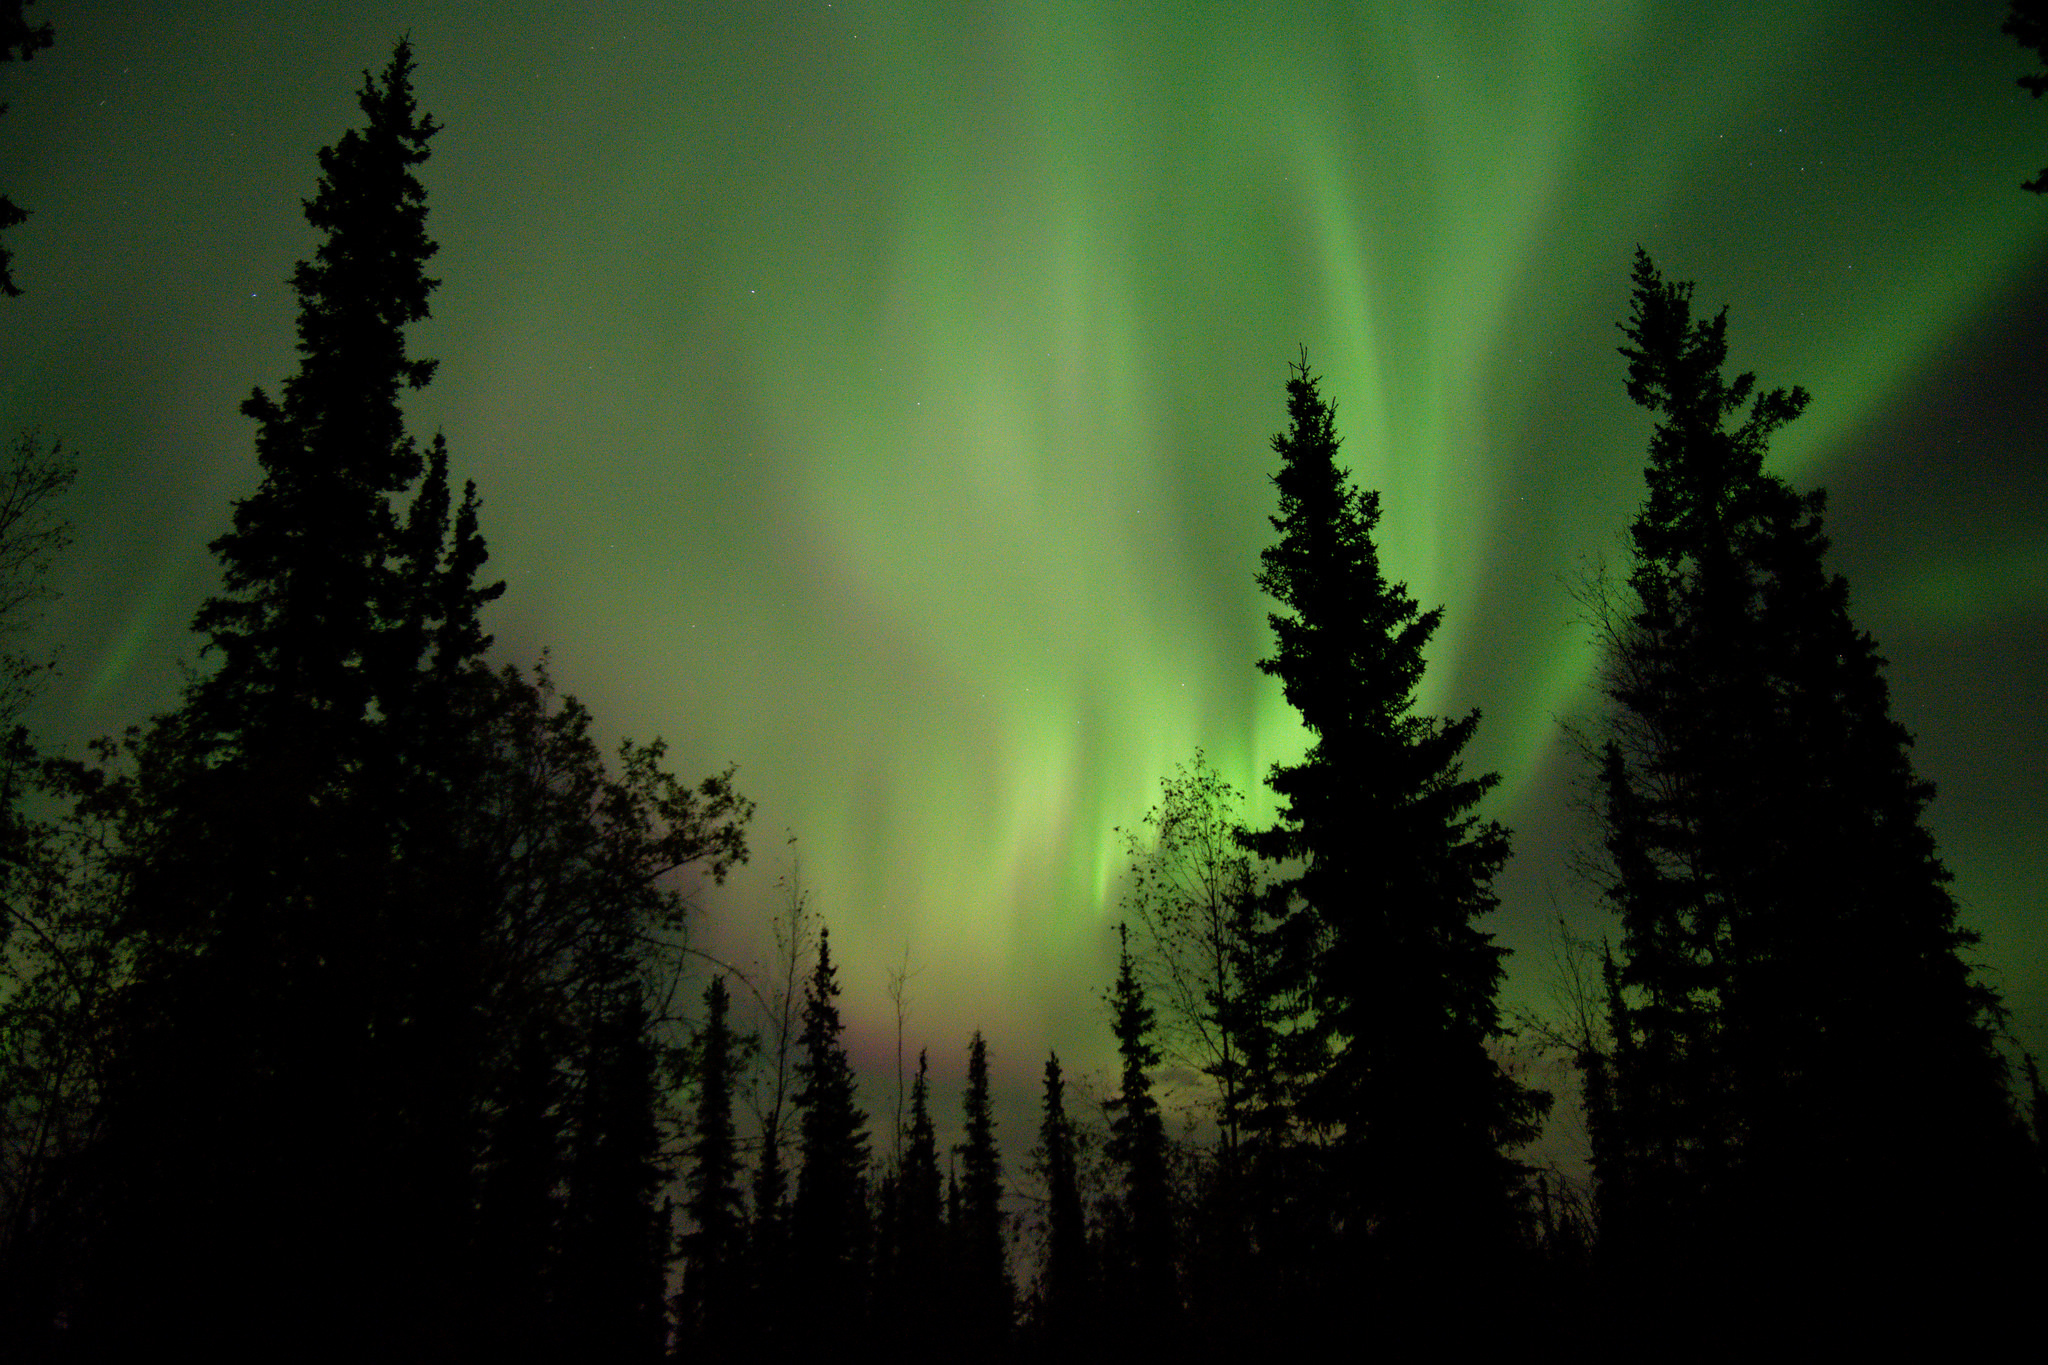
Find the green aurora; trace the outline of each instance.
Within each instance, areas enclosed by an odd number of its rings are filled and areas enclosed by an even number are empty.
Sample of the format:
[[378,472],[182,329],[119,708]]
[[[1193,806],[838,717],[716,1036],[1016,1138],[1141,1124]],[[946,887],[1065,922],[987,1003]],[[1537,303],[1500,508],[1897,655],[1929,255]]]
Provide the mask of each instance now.
[[978,1026],[1019,1088],[1045,1051],[1102,1057],[1122,841],[1168,771],[1201,747],[1243,789],[1304,742],[1275,682],[1256,674],[1268,606],[1254,588],[1286,364],[1306,343],[1360,482],[1383,493],[1382,558],[1424,604],[1445,607],[1420,705],[1485,711],[1472,763],[1504,774],[1490,811],[1519,833],[1494,930],[1514,949],[1510,1002],[1542,1002],[1552,913],[1597,927],[1591,893],[1569,872],[1576,765],[1559,723],[1589,712],[1594,655],[1569,587],[1595,557],[1618,558],[1648,437],[1614,354],[1635,245],[1730,313],[1735,364],[1816,397],[1774,454],[1783,473],[1831,487],[1838,566],[1893,663],[1894,702],[1943,792],[1933,819],[2020,1038],[2048,1051],[2045,517],[2048,513],[2048,203],[2016,188],[2048,158],[2048,112],[2013,86],[2027,58],[1998,32],[2001,3],[1251,3],[197,4],[180,8],[42,0],[58,46],[5,74],[4,183],[35,217],[9,237],[28,296],[7,306],[0,426],[62,436],[84,466],[50,639],[65,669],[36,715],[42,734],[71,747],[168,703],[214,566],[203,548],[256,478],[240,397],[291,369],[289,269],[313,241],[298,213],[320,147],[351,124],[356,79],[411,31],[423,104],[447,125],[426,172],[442,287],[414,349],[443,363],[412,413],[483,487],[507,659],[553,649],[558,675],[616,733],[668,736],[685,774],[735,761],[760,810],[755,867],[706,903],[705,943],[739,959],[755,951],[791,830],[834,941],[862,1055],[881,1067],[892,1043],[883,974],[910,957],[911,1038],[955,1064]]

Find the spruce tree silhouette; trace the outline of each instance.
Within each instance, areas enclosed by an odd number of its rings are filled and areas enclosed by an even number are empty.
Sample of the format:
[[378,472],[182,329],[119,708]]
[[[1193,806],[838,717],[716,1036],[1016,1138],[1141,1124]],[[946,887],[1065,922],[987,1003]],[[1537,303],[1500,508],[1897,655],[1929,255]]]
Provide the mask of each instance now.
[[464,1285],[471,1359],[517,1359],[550,1349],[559,1337],[550,1301],[562,1232],[558,1190],[567,1182],[565,1117],[570,1114],[560,1060],[565,1050],[563,1027],[551,1014],[535,1011],[523,1016],[484,1098],[485,1139],[478,1167],[475,1233]]
[[1282,1258],[1312,1264],[1325,1250],[1285,1213],[1300,1182],[1286,1168],[1303,1156],[1292,1121],[1292,1081],[1309,1059],[1303,1013],[1283,967],[1273,888],[1261,881],[1237,815],[1241,797],[1198,749],[1192,761],[1161,781],[1161,798],[1127,840],[1132,855],[1130,888],[1122,902],[1139,930],[1141,973],[1151,984],[1147,1002],[1160,1015],[1159,1046],[1165,1060],[1197,1070],[1213,1083],[1217,1139],[1181,1249],[1192,1325],[1209,1343],[1270,1311],[1276,1271]]
[[[323,243],[294,273],[301,366],[276,400],[259,391],[246,402],[265,478],[214,545],[226,582],[194,620],[218,666],[143,737],[128,922],[140,950],[120,1068],[109,1080],[109,1219],[87,1325],[102,1324],[111,1342],[176,1335],[193,1342],[288,1341],[308,1321],[333,1318],[343,1346],[421,1332],[420,1316],[435,1314],[427,1271],[460,1254],[467,1198],[466,1086],[439,1084],[466,1069],[470,999],[458,980],[423,987],[452,954],[449,923],[416,924],[412,897],[393,893],[390,850],[413,840],[402,818],[420,792],[391,782],[386,723],[414,709],[394,665],[416,623],[394,617],[401,564],[459,605],[495,595],[474,585],[480,542],[446,557],[429,487],[408,547],[394,507],[424,472],[398,406],[401,390],[428,382],[434,363],[407,355],[404,328],[427,316],[432,253],[417,170],[438,127],[414,103],[410,51],[405,44],[357,96],[366,124],[321,153],[322,181],[304,211]],[[309,1234],[313,1210],[333,1210],[318,1238]],[[186,1247],[169,1267],[149,1249]]]
[[856,1105],[856,1080],[841,1038],[843,1027],[836,1002],[840,990],[829,946],[829,930],[820,928],[816,964],[805,993],[797,1070],[800,1085],[793,1098],[799,1117],[801,1157],[791,1223],[799,1333],[815,1344],[859,1326],[869,1246],[866,1189],[868,1150],[866,1116]]
[[927,1053],[920,1050],[911,1096],[907,1141],[897,1188],[897,1279],[900,1289],[895,1306],[898,1313],[897,1334],[911,1359],[939,1358],[947,1343],[941,1319],[946,1315],[942,1291],[947,1276],[944,1204],[935,1127],[931,1114]]
[[1141,1342],[1173,1331],[1179,1307],[1172,1185],[1163,1117],[1151,1089],[1151,1071],[1159,1066],[1162,1056],[1153,1040],[1154,1016],[1135,971],[1126,926],[1119,924],[1119,971],[1108,1001],[1120,1059],[1120,1092],[1107,1103],[1112,1111],[1106,1152],[1121,1170],[1122,1196],[1110,1246],[1106,1246],[1103,1285],[1105,1314],[1119,1326],[1119,1334]]
[[1047,1188],[1045,1251],[1038,1296],[1038,1321],[1041,1349],[1065,1355],[1086,1346],[1093,1335],[1093,1287],[1085,1212],[1079,1186],[1075,1129],[1065,1106],[1065,1082],[1057,1053],[1051,1053],[1044,1070],[1038,1163]]
[[1498,778],[1463,776],[1459,757],[1478,725],[1477,711],[1452,721],[1416,716],[1412,700],[1441,611],[1421,612],[1403,586],[1384,577],[1374,540],[1379,494],[1355,489],[1339,463],[1335,418],[1303,356],[1287,384],[1289,428],[1276,437],[1279,540],[1263,552],[1258,584],[1284,608],[1270,616],[1276,651],[1258,667],[1280,681],[1313,741],[1300,763],[1275,765],[1267,781],[1282,802],[1278,823],[1249,837],[1249,846],[1284,872],[1283,949],[1313,1012],[1315,1050],[1323,1060],[1300,1093],[1298,1116],[1329,1135],[1327,1205],[1347,1246],[1338,1289],[1384,1294],[1388,1311],[1420,1313],[1427,1294],[1449,1289],[1448,1268],[1492,1266],[1511,1253],[1519,1233],[1521,1168],[1503,1150],[1530,1137],[1549,1097],[1515,1083],[1486,1050],[1504,1032],[1496,1000],[1506,952],[1472,924],[1496,905],[1491,881],[1509,854],[1507,831],[1471,813]]
[[1014,1304],[1004,1232],[1002,1167],[996,1136],[987,1047],[978,1029],[970,1041],[966,1091],[963,1097],[964,1140],[959,1148],[961,1159],[960,1218],[955,1253],[959,1258],[963,1347],[978,1354],[1001,1350],[1012,1327]]
[[1598,1060],[1592,1120],[1603,1246],[1611,1263],[1705,1300],[1754,1302],[1773,1285],[1816,1314],[1925,1297],[1956,1247],[1970,1246],[2007,1264],[2016,1250],[1992,1210],[2034,1201],[1994,1033],[1999,1005],[1962,957],[1976,936],[1958,926],[1948,878],[1923,819],[1934,788],[1912,772],[1909,734],[1891,716],[1881,657],[1848,615],[1848,584],[1826,570],[1822,493],[1799,494],[1762,468],[1769,438],[1807,406],[1803,389],[1758,392],[1752,374],[1725,381],[1726,314],[1694,319],[1690,285],[1669,283],[1639,250],[1626,332],[1629,396],[1656,417],[1627,590],[1605,606],[1607,734],[1597,753],[1607,898],[1621,916],[1621,942],[1607,969],[1612,1055]]
[[558,1351],[565,1336],[619,1330],[627,1357],[658,1336],[668,1236],[657,1195],[663,1180],[658,1135],[675,1117],[654,1068],[663,1040],[655,1009],[673,969],[690,904],[671,874],[690,867],[715,884],[745,855],[743,826],[751,807],[732,790],[730,771],[688,788],[666,771],[661,743],[620,745],[614,772],[592,736],[593,717],[576,700],[555,694],[545,660],[529,674],[508,668],[489,679],[496,708],[474,740],[486,762],[474,787],[453,805],[457,838],[444,864],[455,873],[433,881],[478,929],[468,941],[481,994],[471,1163],[475,1172],[470,1251],[452,1266],[465,1285],[457,1313],[479,1357],[503,1354],[491,1343],[510,1343],[518,1351]]
[[1231,950],[1235,990],[1218,1018],[1235,1040],[1240,1073],[1235,1093],[1237,1139],[1233,1150],[1218,1152],[1212,1206],[1199,1231],[1209,1244],[1198,1261],[1205,1282],[1192,1290],[1209,1334],[1241,1332],[1245,1348],[1259,1341],[1267,1319],[1297,1320],[1304,1308],[1290,1302],[1324,1277],[1324,1268],[1335,1254],[1327,1202],[1320,1193],[1319,1151],[1296,1111],[1300,1090],[1325,1061],[1314,1022],[1305,1009],[1306,973],[1303,963],[1288,960],[1307,946],[1292,936],[1286,905],[1288,886],[1268,884],[1234,906]]
[[[689,788],[667,772],[662,742],[620,745],[611,771],[583,706],[555,693],[547,668],[488,670],[480,612],[501,590],[478,582],[486,558],[474,486],[453,498],[444,442],[419,452],[398,404],[434,367],[407,354],[404,328],[428,315],[424,193],[415,176],[436,126],[415,105],[406,44],[358,96],[366,124],[321,153],[321,187],[304,208],[323,241],[296,273],[300,366],[280,394],[249,399],[264,479],[214,545],[225,583],[194,619],[216,668],[190,684],[181,707],[131,736],[121,766],[78,772],[78,807],[102,820],[120,890],[105,918],[118,990],[100,1052],[87,1259],[63,1313],[75,1351],[129,1359],[165,1340],[235,1358],[452,1359],[543,1345],[572,1322],[606,1334],[625,1358],[659,1349],[666,1236],[654,1204],[661,1097],[654,1088],[650,991],[689,907],[672,874],[690,866],[715,884],[744,856],[748,805],[725,772]],[[601,1286],[564,1258],[579,1240],[607,1256]]]
[[699,1037],[696,1070],[697,1098],[685,1210],[693,1229],[680,1242],[686,1264],[677,1313],[678,1355],[717,1358],[724,1354],[743,1320],[738,1314],[745,1287],[741,1275],[744,1206],[740,1188],[740,1163],[733,1112],[737,1044],[729,1023],[730,999],[722,975],[713,978],[704,996],[705,1016]]

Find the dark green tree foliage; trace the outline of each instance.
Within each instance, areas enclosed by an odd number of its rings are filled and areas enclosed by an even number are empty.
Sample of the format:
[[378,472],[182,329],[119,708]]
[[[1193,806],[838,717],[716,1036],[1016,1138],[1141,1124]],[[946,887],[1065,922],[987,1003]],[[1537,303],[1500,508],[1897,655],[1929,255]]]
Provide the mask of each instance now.
[[836,1002],[840,990],[829,950],[829,930],[820,929],[816,966],[804,996],[797,1074],[800,1084],[792,1099],[799,1113],[801,1159],[792,1214],[792,1239],[800,1317],[809,1333],[823,1334],[850,1329],[861,1311],[868,1228],[866,1193],[868,1142],[865,1114],[856,1105],[856,1080],[842,1040],[843,1027]]
[[666,1182],[659,1139],[672,1118],[658,1084],[651,987],[672,966],[688,905],[669,877],[688,865],[719,879],[745,851],[740,828],[749,807],[731,791],[729,773],[687,789],[663,770],[660,743],[622,746],[613,772],[591,735],[592,716],[572,698],[556,697],[544,664],[530,677],[507,670],[496,678],[498,708],[484,737],[487,767],[458,810],[470,888],[483,929],[475,943],[486,1002],[480,1064],[488,1085],[480,1108],[474,1234],[467,1263],[473,1335],[485,1343],[479,1355],[572,1349],[564,1341],[601,1340],[623,1360],[660,1349],[668,1229],[656,1195]]
[[[594,718],[575,699],[556,696],[544,662],[530,677],[507,669],[493,680],[497,706],[481,741],[485,765],[472,791],[456,806],[467,889],[483,927],[474,943],[485,1000],[480,1066],[484,1077],[471,1282],[484,1335],[524,1344],[555,1339],[587,1308],[590,1293],[619,1293],[639,1275],[636,1304],[648,1294],[643,1243],[636,1234],[614,1243],[599,1229],[659,1218],[646,1182],[650,1123],[667,1124],[666,1096],[651,1095],[650,985],[672,966],[688,903],[668,878],[688,866],[718,881],[745,853],[742,827],[751,807],[732,790],[729,772],[687,789],[664,770],[661,744],[622,744],[613,772],[591,734]],[[566,1249],[572,1238],[607,1240],[619,1285],[593,1289]]]
[[[67,1220],[50,1221],[61,1157],[75,1146],[80,1126],[89,1121],[89,1025],[107,983],[89,967],[105,936],[96,917],[81,913],[83,870],[97,863],[91,831],[81,822],[32,817],[27,804],[31,795],[56,796],[54,772],[19,721],[45,667],[15,648],[52,592],[47,584],[51,563],[69,542],[71,528],[54,507],[76,478],[75,465],[60,447],[24,433],[0,468],[0,1286],[16,1285],[29,1271],[25,1260],[54,1261],[54,1248],[30,1252],[44,1228],[56,1232]],[[0,1340],[8,1337],[10,1293],[0,1287]]]
[[1725,381],[1726,316],[1695,320],[1690,285],[1668,283],[1639,251],[1627,333],[1628,395],[1656,418],[1625,606],[1607,608],[1609,736],[1599,752],[1600,817],[1608,856],[1607,896],[1621,917],[1621,947],[1608,966],[1612,1056],[1600,1059],[1593,1113],[1603,1239],[1616,1259],[1677,1278],[1745,1264],[1762,1279],[1793,1265],[1825,1266],[1868,1287],[1948,1245],[1999,1246],[1988,1211],[2012,1201],[2017,1132],[1993,1035],[1998,1004],[1961,957],[1976,936],[1958,927],[1948,876],[1922,819],[1934,789],[1911,771],[1908,733],[1892,718],[1876,645],[1849,620],[1846,582],[1826,570],[1821,493],[1799,494],[1761,467],[1769,437],[1807,406],[1803,389],[1758,392],[1752,374]]
[[[2014,38],[2021,47],[2034,53],[2041,59],[2044,70],[2019,76],[2016,83],[2037,98],[2048,93],[2048,0],[2011,0],[2010,10],[2001,28],[2002,32]],[[2023,189],[2039,194],[2048,194],[2048,167],[2034,178],[2022,184]]]
[[53,27],[47,23],[37,26],[29,20],[26,11],[34,4],[34,0],[6,0],[0,6],[0,60],[30,60],[37,51],[48,48],[54,41]]
[[34,25],[25,12],[34,4],[34,0],[5,0],[0,5],[0,60],[30,60],[36,52],[49,48],[54,40],[54,31],[49,23]]
[[[96,1128],[96,1088],[116,955],[105,913],[111,891],[105,850],[110,833],[105,811],[80,807],[66,817],[31,813],[30,800],[61,803],[78,790],[84,767],[43,757],[21,719],[49,666],[18,647],[50,598],[51,566],[71,541],[72,528],[57,506],[77,478],[76,462],[59,444],[26,431],[14,439],[0,468],[0,1338],[31,1359],[48,1341],[51,1305],[77,1272],[84,1229],[77,1157]],[[0,62],[29,56],[52,41],[49,26],[31,28],[16,5],[0,5]],[[26,216],[0,196],[0,229]],[[0,247],[0,293],[18,293],[7,273],[7,252]]]
[[[34,0],[6,0],[0,6],[0,63],[31,60],[35,53],[51,46],[55,39],[51,24],[33,25],[24,13]],[[0,295],[18,297],[23,293],[11,274],[11,251],[0,245]],[[4,194],[0,194],[0,231],[20,225],[30,215]],[[5,114],[7,106],[0,102],[0,114]]]
[[1164,1120],[1152,1091],[1150,1073],[1162,1060],[1153,1038],[1154,1016],[1135,971],[1125,926],[1119,924],[1119,973],[1109,999],[1121,1065],[1119,1094],[1108,1102],[1113,1112],[1106,1152],[1122,1173],[1122,1197],[1116,1222],[1114,1244],[1106,1248],[1103,1287],[1105,1310],[1141,1336],[1166,1327],[1177,1307],[1173,1197]]
[[1072,1350],[1086,1340],[1092,1320],[1093,1278],[1091,1273],[1085,1210],[1080,1191],[1075,1130],[1065,1107],[1065,1084],[1057,1053],[1049,1054],[1044,1073],[1039,1162],[1047,1191],[1045,1256],[1040,1275],[1038,1316],[1045,1346],[1053,1351]]
[[957,1145],[949,1156],[945,1185],[943,1222],[949,1243],[963,1224],[961,1205],[961,1197],[956,1160],[958,1150]]
[[1505,1252],[1518,1231],[1520,1169],[1503,1150],[1530,1138],[1548,1097],[1521,1087],[1492,1059],[1487,1044],[1503,1034],[1496,999],[1506,953],[1472,923],[1496,905],[1490,882],[1509,854],[1506,830],[1471,813],[1496,777],[1464,777],[1459,756],[1478,726],[1478,712],[1447,721],[1413,715],[1413,697],[1441,611],[1420,612],[1402,585],[1384,577],[1372,537],[1379,515],[1378,494],[1354,489],[1339,464],[1334,414],[1303,359],[1288,383],[1289,428],[1272,441],[1280,460],[1278,541],[1263,552],[1259,585],[1284,608],[1270,616],[1277,649],[1259,668],[1279,680],[1313,740],[1300,763],[1275,766],[1268,781],[1282,803],[1278,824],[1249,838],[1255,852],[1289,870],[1279,950],[1303,984],[1323,1058],[1300,1095],[1299,1116],[1329,1135],[1330,1205],[1353,1250],[1415,1272],[1441,1260],[1483,1260]]
[[743,1253],[744,1209],[739,1183],[740,1165],[733,1111],[737,1044],[729,1021],[730,999],[722,976],[714,977],[705,993],[705,1020],[698,1040],[696,1109],[685,1210],[692,1227],[680,1243],[686,1260],[678,1317],[678,1353],[686,1356],[691,1349],[714,1356],[723,1353],[738,1323],[730,1311],[738,1307],[743,1287],[737,1273]]
[[958,1150],[961,1157],[960,1210],[955,1242],[961,1288],[961,1321],[966,1345],[972,1350],[1003,1341],[1011,1328],[1014,1308],[1004,1229],[1002,1169],[991,1096],[987,1046],[978,1029],[970,1041],[967,1084],[963,1102],[964,1140]]

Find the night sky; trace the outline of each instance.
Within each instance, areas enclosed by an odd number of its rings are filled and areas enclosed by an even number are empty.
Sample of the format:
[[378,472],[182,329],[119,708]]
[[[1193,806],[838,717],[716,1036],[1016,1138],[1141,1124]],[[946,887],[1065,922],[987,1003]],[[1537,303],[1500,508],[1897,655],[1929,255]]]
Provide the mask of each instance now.
[[40,3],[57,46],[0,72],[0,186],[35,216],[8,236],[26,298],[0,304],[0,433],[36,427],[78,452],[77,524],[46,635],[64,670],[34,715],[43,738],[69,749],[169,704],[197,651],[189,616],[218,579],[205,547],[258,477],[240,399],[292,371],[290,269],[315,241],[299,213],[318,149],[358,121],[352,91],[411,32],[421,103],[446,125],[425,173],[442,287],[413,347],[442,366],[409,411],[481,485],[494,569],[511,585],[493,620],[502,656],[529,661],[544,647],[611,734],[664,735],[690,777],[734,761],[758,809],[755,865],[706,900],[703,943],[745,959],[795,846],[840,960],[859,1060],[880,1069],[892,1044],[884,973],[910,955],[910,1046],[931,1045],[949,1094],[976,1026],[1019,1095],[1049,1047],[1097,1063],[1111,1047],[1097,997],[1112,975],[1119,837],[1199,744],[1240,788],[1305,744],[1277,684],[1252,667],[1270,641],[1257,588],[1287,364],[1306,343],[1360,483],[1383,493],[1382,561],[1425,604],[1446,610],[1419,700],[1430,711],[1484,708],[1471,766],[1504,774],[1488,809],[1517,833],[1493,930],[1512,948],[1508,1003],[1543,1002],[1553,914],[1602,923],[1567,854],[1586,837],[1560,721],[1590,711],[1593,654],[1569,587],[1595,556],[1615,561],[1640,494],[1649,419],[1625,399],[1618,331],[1635,246],[1730,314],[1734,367],[1815,395],[1772,458],[1798,484],[1823,483],[1854,613],[1891,659],[1892,700],[1940,794],[1930,819],[2022,1040],[2048,1052],[2048,538],[2048,200],[2017,188],[2048,163],[2048,108],[2013,85],[2032,59],[1997,31],[2005,2],[1095,3]]

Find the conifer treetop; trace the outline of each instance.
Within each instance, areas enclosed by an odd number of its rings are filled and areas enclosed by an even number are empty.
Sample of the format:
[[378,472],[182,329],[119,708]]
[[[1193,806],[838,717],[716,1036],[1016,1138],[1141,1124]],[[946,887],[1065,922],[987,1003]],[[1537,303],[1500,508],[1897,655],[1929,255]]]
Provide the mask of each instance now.
[[1384,579],[1372,534],[1381,513],[1378,493],[1355,488],[1339,463],[1334,405],[1322,398],[1304,350],[1287,383],[1289,427],[1270,442],[1282,465],[1271,477],[1280,495],[1278,514],[1269,518],[1280,539],[1262,552],[1257,585],[1288,610],[1268,617],[1275,635],[1275,654],[1256,663],[1263,673],[1281,678],[1285,695],[1310,731],[1325,741],[1360,727],[1386,731],[1398,729],[1423,671],[1422,651],[1440,622],[1441,610],[1422,612],[1403,584]]
[[[254,494],[236,502],[232,527],[209,546],[222,564],[225,591],[204,603],[193,623],[222,657],[222,669],[206,690],[209,714],[249,714],[236,697],[267,696],[268,722],[307,735],[331,728],[309,747],[336,753],[380,686],[368,670],[385,668],[393,637],[418,631],[400,618],[433,608],[398,588],[396,565],[410,554],[460,591],[456,610],[472,610],[497,594],[469,582],[483,557],[472,491],[465,496],[453,562],[438,564],[431,515],[404,526],[392,502],[422,475],[422,456],[406,429],[399,396],[430,381],[435,363],[408,356],[404,328],[426,318],[434,281],[424,268],[438,247],[427,235],[425,193],[416,175],[439,125],[416,107],[410,45],[402,40],[379,76],[366,74],[357,100],[366,122],[320,152],[321,178],[303,212],[322,240],[289,280],[298,298],[298,367],[275,397],[258,388],[241,406],[258,425],[255,447],[264,478]],[[460,654],[478,648],[482,633],[458,631],[442,644]]]
[[[1658,416],[1645,473],[1648,498],[1630,533],[1642,562],[1671,566],[1724,536],[1731,521],[1752,514],[1770,436],[1803,413],[1811,397],[1802,387],[1756,392],[1755,374],[1746,372],[1727,382],[1721,374],[1727,358],[1726,307],[1709,320],[1694,320],[1691,282],[1666,282],[1648,254],[1638,247],[1632,274],[1631,317],[1619,326],[1631,344],[1617,349],[1629,362],[1626,390],[1631,400]],[[1749,413],[1732,427],[1728,424],[1746,407]]]

